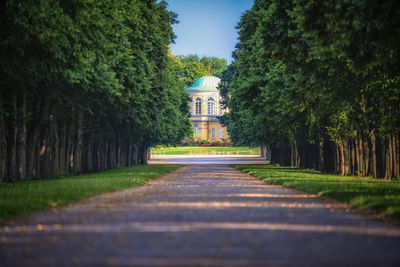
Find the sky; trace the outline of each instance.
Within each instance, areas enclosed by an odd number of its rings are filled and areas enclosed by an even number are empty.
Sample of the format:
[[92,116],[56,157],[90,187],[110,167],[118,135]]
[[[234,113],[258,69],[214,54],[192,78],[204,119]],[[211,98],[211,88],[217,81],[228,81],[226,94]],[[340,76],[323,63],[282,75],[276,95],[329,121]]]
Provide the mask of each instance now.
[[174,55],[179,55],[198,54],[200,57],[205,56],[213,56],[226,59],[230,64],[232,60],[231,56],[238,39],[237,29],[235,28],[240,20],[242,14],[252,6],[254,0],[165,0],[168,4],[168,10],[172,11],[178,15],[178,24],[173,25],[174,32],[177,37],[175,40],[175,44],[171,44],[171,50]]

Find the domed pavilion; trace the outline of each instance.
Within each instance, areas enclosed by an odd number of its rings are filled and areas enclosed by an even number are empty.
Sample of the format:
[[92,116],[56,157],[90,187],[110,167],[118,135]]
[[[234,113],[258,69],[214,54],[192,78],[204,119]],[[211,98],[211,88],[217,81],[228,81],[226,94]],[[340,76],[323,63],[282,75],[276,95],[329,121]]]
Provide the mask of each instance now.
[[194,82],[193,85],[185,90],[188,94],[191,100],[190,105],[191,118],[190,118],[195,134],[195,138],[198,140],[202,140],[206,139],[212,141],[228,140],[229,138],[226,127],[223,127],[217,118],[225,113],[220,104],[221,97],[218,89],[217,88],[220,81],[220,78],[210,75],[201,77]]

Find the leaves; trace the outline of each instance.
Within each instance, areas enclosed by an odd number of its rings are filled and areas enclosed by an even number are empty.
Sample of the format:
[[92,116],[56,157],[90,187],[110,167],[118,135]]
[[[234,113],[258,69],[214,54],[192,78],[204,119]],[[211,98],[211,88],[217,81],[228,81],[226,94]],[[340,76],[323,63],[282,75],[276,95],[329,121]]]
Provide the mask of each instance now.
[[223,71],[227,68],[227,64],[226,60],[222,58],[212,57],[208,57],[204,56],[201,58],[196,54],[191,54],[193,55],[181,56],[177,57],[179,63],[180,69],[180,79],[185,83],[185,88],[189,87],[199,78],[203,76],[209,75],[208,67],[210,64],[211,70],[211,75],[219,77],[221,76]]
[[334,143],[341,139],[354,140],[356,131],[367,139],[370,131],[379,128],[378,137],[383,138],[389,134],[399,135],[400,116],[398,83],[400,60],[397,46],[400,40],[399,2],[393,0],[383,1],[344,1],[288,0],[284,1],[270,0],[255,0],[252,9],[244,14],[237,27],[239,31],[239,41],[232,66],[233,72],[229,81],[223,88],[225,96],[229,97],[228,105],[231,113],[227,117],[231,139],[235,142],[242,144],[258,144],[291,146],[312,144],[327,137]]
[[[178,143],[190,129],[186,107],[187,99],[183,91],[184,86],[179,80],[180,72],[177,61],[168,51],[168,47],[174,36],[171,25],[176,22],[176,14],[166,10],[166,2],[153,0],[145,1],[129,1],[125,0],[109,1],[55,1],[49,0],[39,1],[10,1],[1,4],[1,33],[0,54],[1,58],[0,73],[1,94],[5,96],[4,103],[10,99],[15,88],[26,91],[29,99],[28,112],[31,116],[29,122],[40,121],[44,124],[48,123],[48,113],[55,113],[58,125],[71,124],[76,118],[74,113],[78,108],[84,111],[84,135],[93,140],[104,137],[123,138],[139,145],[149,146],[164,143]],[[44,107],[33,112],[40,97]]]

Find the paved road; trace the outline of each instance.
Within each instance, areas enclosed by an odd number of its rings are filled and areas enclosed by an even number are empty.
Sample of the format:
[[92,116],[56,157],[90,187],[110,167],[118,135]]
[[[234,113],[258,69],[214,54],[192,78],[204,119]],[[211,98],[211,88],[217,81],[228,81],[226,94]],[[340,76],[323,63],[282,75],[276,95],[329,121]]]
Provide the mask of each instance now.
[[323,201],[316,196],[264,183],[254,178],[223,165],[190,165],[141,187],[126,190],[93,198],[82,203],[54,211],[37,214],[20,222],[16,225],[0,228],[0,266],[191,266],[400,266],[400,228],[386,226],[379,222],[345,211],[346,206],[333,202]]
[[188,164],[193,165],[193,164],[197,165],[212,164],[212,165],[219,164],[264,164],[268,162],[265,159],[260,157],[260,155],[152,155],[149,164]]

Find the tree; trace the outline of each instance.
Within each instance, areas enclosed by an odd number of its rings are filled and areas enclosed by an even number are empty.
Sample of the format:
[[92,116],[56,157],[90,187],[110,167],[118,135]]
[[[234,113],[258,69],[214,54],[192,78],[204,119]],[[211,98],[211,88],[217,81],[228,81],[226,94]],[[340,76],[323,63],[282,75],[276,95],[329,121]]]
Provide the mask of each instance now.
[[203,64],[199,62],[189,62],[182,68],[181,77],[181,78],[185,85],[185,87],[189,87],[199,78],[208,74],[208,72]]
[[181,69],[181,79],[185,84],[185,88],[189,87],[199,78],[203,76],[209,75],[208,67],[211,66],[211,74],[218,77],[221,77],[222,73],[227,67],[227,63],[226,59],[214,57],[208,57],[204,56],[201,58],[196,54],[193,54],[185,56],[177,56]]
[[211,68],[211,74],[214,76],[221,78],[222,72],[227,69],[227,62],[225,58],[212,57],[208,57],[204,56],[200,59],[200,61],[207,69],[208,71],[208,66],[212,67]]
[[[239,32],[239,41],[232,66],[234,71],[231,81],[227,87],[230,98],[228,104],[232,115],[228,115],[229,129],[233,141],[244,143],[257,142],[271,147],[273,160],[282,164],[315,168],[325,171],[334,171],[342,175],[357,174],[362,176],[371,175],[375,177],[399,177],[398,152],[399,120],[400,116],[397,102],[399,99],[398,82],[398,52],[395,45],[399,40],[398,29],[400,25],[396,19],[392,20],[387,19],[397,15],[398,3],[386,0],[384,4],[367,1],[350,2],[346,1],[329,1],[321,2],[309,0],[278,1],[272,0],[256,0],[251,10],[244,14],[238,26]],[[248,132],[247,128],[241,129],[246,122],[254,125],[251,135],[237,133]]]
[[141,1],[54,1],[46,0],[39,3],[32,1],[17,2],[9,1],[2,2],[0,23],[2,28],[0,50],[0,88],[1,92],[0,105],[0,159],[2,179],[52,176],[58,172],[85,173],[146,162],[150,145],[175,144],[190,130],[182,85],[176,82],[179,81],[177,64],[168,53],[168,47],[174,36],[171,25],[176,22],[176,15],[166,10],[166,2],[153,0]]

